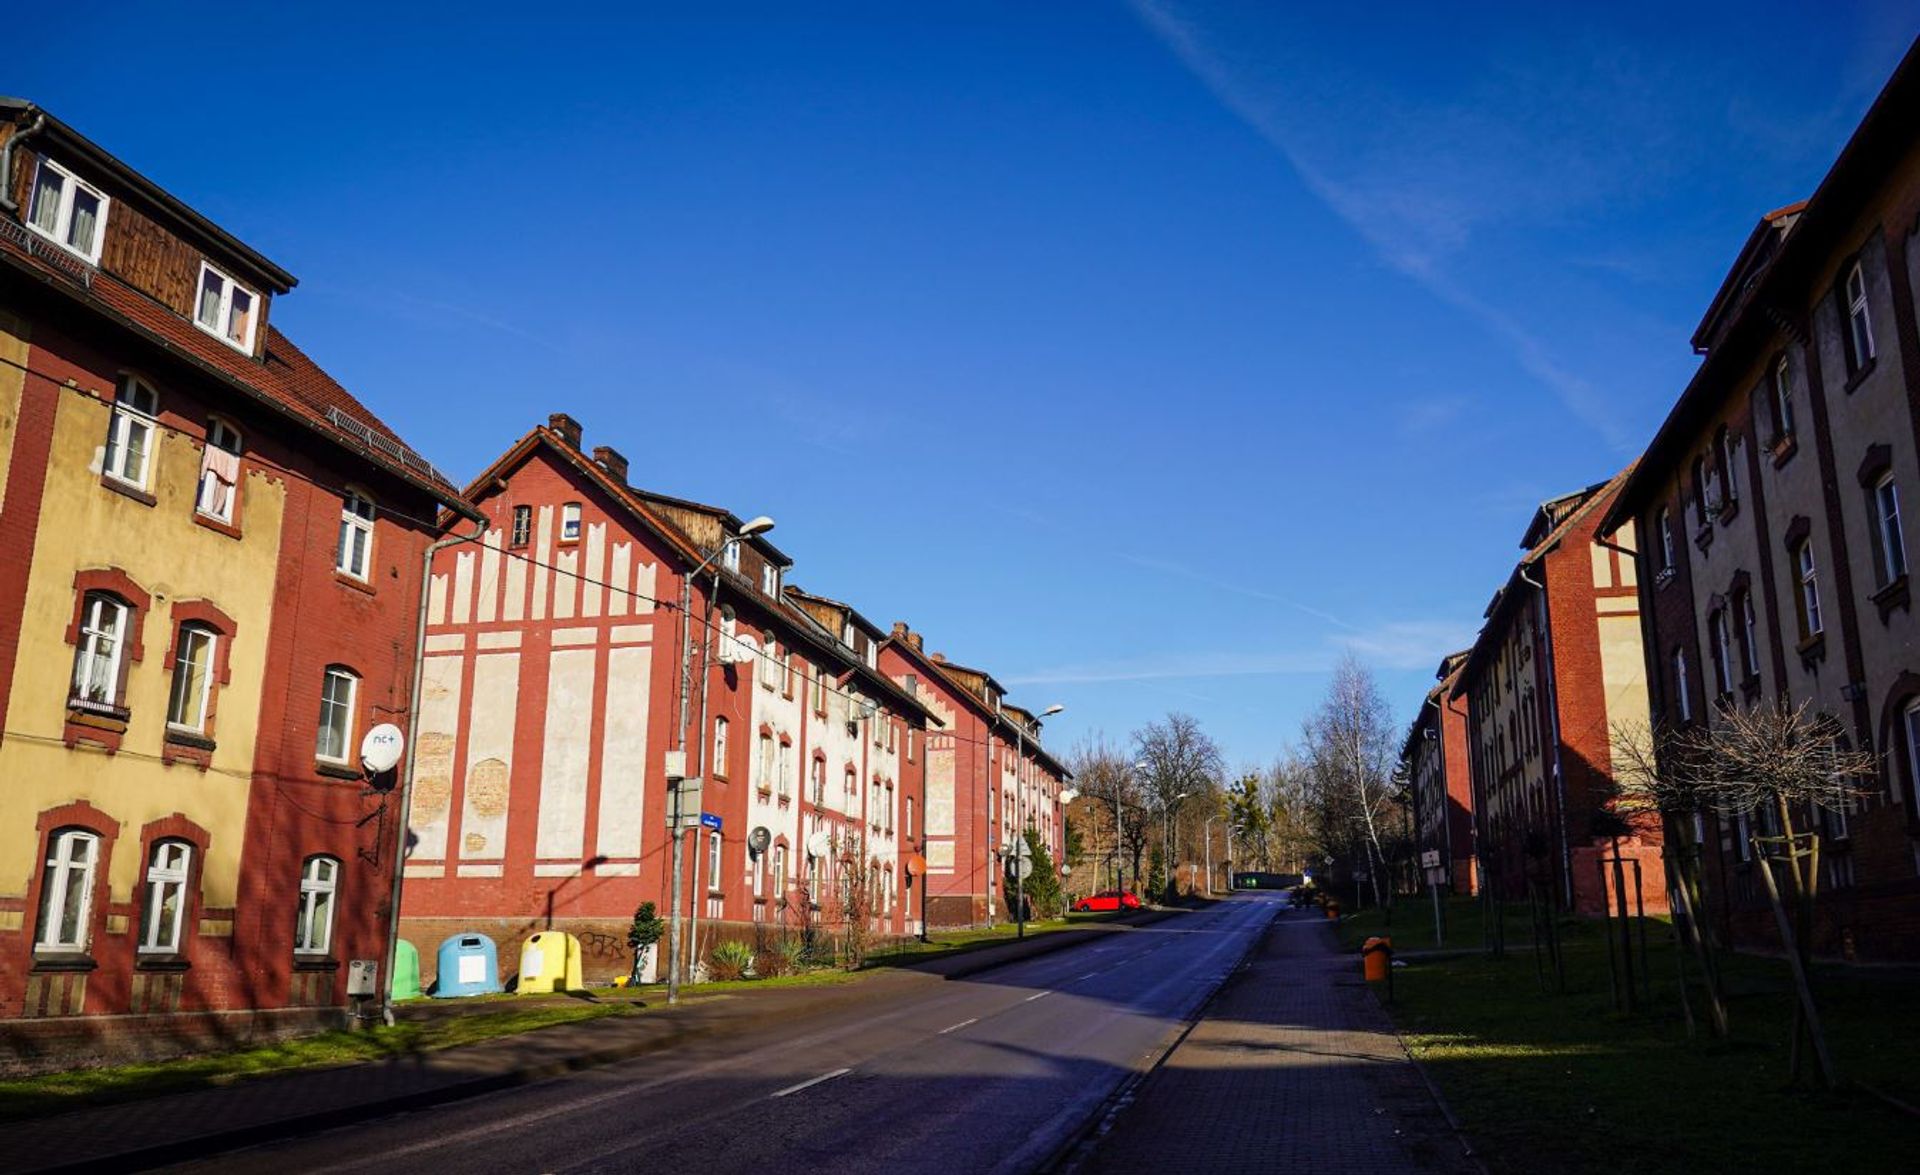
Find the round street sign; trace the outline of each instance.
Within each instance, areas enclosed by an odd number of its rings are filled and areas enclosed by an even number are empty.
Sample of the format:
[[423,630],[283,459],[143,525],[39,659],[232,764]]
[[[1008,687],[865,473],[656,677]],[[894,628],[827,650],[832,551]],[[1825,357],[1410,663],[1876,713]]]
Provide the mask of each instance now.
[[1032,855],[1031,845],[1023,837],[1014,841],[1008,851],[1008,855],[1019,860],[1028,860]]
[[378,774],[391,770],[398,764],[404,747],[405,737],[398,727],[390,723],[381,723],[368,730],[361,745],[361,759],[363,767],[369,774]]

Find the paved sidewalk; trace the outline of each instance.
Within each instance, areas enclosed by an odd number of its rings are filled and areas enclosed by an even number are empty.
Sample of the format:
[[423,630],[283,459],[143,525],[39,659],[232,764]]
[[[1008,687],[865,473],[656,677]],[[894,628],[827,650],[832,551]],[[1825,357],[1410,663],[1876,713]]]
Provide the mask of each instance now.
[[1469,1157],[1395,1035],[1390,1021],[1360,980],[1358,958],[1339,953],[1327,923],[1316,914],[1284,912],[1244,967],[1224,986],[1187,1036],[1146,1081],[1077,1168],[1082,1172],[1178,1171],[1239,1172],[1303,1171],[1321,1175],[1415,1171],[1473,1175],[1482,1169]]

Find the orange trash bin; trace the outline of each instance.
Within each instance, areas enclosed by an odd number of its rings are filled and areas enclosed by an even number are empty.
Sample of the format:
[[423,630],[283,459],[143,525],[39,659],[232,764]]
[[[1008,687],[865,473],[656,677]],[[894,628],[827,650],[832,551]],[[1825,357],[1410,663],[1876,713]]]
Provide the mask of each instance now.
[[1383,937],[1371,937],[1364,942],[1362,949],[1364,978],[1368,981],[1382,981],[1388,978],[1392,952],[1391,939]]

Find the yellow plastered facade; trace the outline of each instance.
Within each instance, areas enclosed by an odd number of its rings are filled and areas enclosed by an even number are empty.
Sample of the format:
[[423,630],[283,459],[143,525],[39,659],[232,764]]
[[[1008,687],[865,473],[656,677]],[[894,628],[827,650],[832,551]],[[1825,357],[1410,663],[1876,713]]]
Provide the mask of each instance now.
[[[111,408],[91,395],[68,388],[59,397],[0,763],[9,818],[0,842],[0,896],[22,897],[44,847],[34,829],[35,813],[83,799],[121,824],[107,871],[111,902],[134,899],[142,870],[140,831],[147,823],[179,812],[209,832],[210,844],[198,876],[204,902],[215,907],[235,905],[286,496],[284,483],[251,471],[239,491],[239,540],[196,523],[193,512],[203,446],[181,433],[160,429],[153,454],[152,507],[102,486],[100,472]],[[63,742],[74,651],[65,638],[74,613],[76,571],[117,567],[153,597],[142,621],[143,660],[129,666],[125,702],[131,716],[118,753]],[[174,631],[174,603],[207,600],[234,621],[236,632],[228,650],[230,679],[218,688],[211,767],[161,761],[170,675],[163,663]],[[18,407],[18,384],[0,374],[0,407]],[[19,342],[0,318],[0,356]],[[0,455],[6,461],[14,443],[9,422]],[[161,385],[163,417],[169,407]]]

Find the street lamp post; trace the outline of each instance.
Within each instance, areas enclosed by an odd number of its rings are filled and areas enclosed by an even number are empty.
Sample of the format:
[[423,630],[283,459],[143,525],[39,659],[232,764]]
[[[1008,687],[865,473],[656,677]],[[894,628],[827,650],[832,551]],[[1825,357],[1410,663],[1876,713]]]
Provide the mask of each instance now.
[[1213,880],[1211,854],[1211,824],[1221,817],[1216,813],[1208,816],[1203,825],[1203,837],[1205,841],[1205,894],[1210,897],[1213,891]]
[[[1015,722],[1017,749],[1015,768],[1016,808],[1015,832],[1018,840],[1013,858],[1016,883],[1016,938],[1024,938],[1025,913],[1024,896],[1024,875],[1021,864],[1023,851],[1030,852],[1024,835],[1023,802],[1025,788],[1019,777],[1024,763],[1024,725]],[[1064,705],[1052,704],[1042,711],[1039,717],[1050,717],[1064,711]],[[1032,866],[1029,859],[1028,870]]]
[[1177,883],[1174,879],[1176,866],[1173,862],[1170,813],[1174,805],[1189,796],[1190,792],[1181,792],[1163,803],[1163,862],[1167,872],[1166,880],[1177,888]]
[[[727,538],[683,577],[680,605],[680,619],[682,631],[679,730],[679,747],[684,763],[689,747],[690,698],[692,687],[692,627],[690,621],[693,582],[740,540],[770,531],[776,523],[763,514],[742,525],[737,536]],[[671,838],[671,909],[668,927],[668,1003],[677,1003],[681,977],[679,946],[680,915],[684,900],[684,825],[683,798],[685,778],[669,780],[669,821]],[[701,624],[702,664],[702,708],[704,720],[711,618],[720,575],[715,568],[712,587],[706,593]],[[702,731],[700,761],[704,769],[705,735]]]

